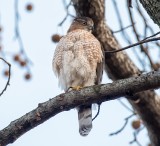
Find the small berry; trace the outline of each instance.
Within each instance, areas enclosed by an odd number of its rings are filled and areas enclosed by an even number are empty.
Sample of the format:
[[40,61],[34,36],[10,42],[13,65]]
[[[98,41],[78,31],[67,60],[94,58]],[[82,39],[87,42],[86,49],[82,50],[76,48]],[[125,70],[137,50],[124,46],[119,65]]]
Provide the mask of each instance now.
[[25,79],[28,80],[31,78],[31,74],[30,73],[26,73],[28,74],[25,74]]
[[133,129],[139,129],[141,125],[141,121],[139,120],[134,120],[133,122],[132,120],[132,125]]
[[4,71],[4,76],[7,76],[5,77],[9,76],[9,71],[7,70]]
[[60,41],[59,40],[61,39],[61,36],[58,34],[54,34],[53,36],[52,34],[52,41],[56,43]]
[[27,63],[24,61],[20,61],[20,64],[22,67],[26,66]]
[[33,9],[33,5],[31,4],[27,4],[26,7],[27,12],[28,11],[32,11]]
[[20,56],[19,55],[15,55],[14,57],[14,61],[19,61],[20,60]]

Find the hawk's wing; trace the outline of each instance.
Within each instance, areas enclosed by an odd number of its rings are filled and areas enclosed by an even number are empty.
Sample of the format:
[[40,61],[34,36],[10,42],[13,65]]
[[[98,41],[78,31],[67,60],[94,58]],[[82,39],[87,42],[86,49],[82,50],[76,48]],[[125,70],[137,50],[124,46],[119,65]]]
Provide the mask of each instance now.
[[103,70],[103,59],[102,62],[101,62],[97,64],[96,73],[97,77],[95,83],[96,85],[100,84],[102,80]]
[[60,69],[61,70],[63,66],[62,65],[62,58],[64,53],[65,47],[64,41],[65,37],[62,37],[59,42],[57,46],[56,47],[53,58],[52,65],[53,70],[55,74],[55,75],[59,77],[60,73]]
[[[104,57],[102,57],[102,62],[99,62],[97,65],[96,72],[97,78],[95,82],[96,85],[99,85],[101,83],[103,74],[104,62],[105,58],[104,60]],[[103,56],[104,56],[104,50],[101,44],[101,48]]]

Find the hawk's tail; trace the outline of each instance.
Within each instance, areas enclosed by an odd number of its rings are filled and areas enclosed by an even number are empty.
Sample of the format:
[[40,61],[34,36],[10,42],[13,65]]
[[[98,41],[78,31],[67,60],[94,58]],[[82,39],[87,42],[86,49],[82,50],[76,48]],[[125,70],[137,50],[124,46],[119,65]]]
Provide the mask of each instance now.
[[92,128],[92,112],[91,105],[82,105],[77,108],[78,109],[78,113],[79,127],[79,132],[81,136],[87,136],[91,130]]

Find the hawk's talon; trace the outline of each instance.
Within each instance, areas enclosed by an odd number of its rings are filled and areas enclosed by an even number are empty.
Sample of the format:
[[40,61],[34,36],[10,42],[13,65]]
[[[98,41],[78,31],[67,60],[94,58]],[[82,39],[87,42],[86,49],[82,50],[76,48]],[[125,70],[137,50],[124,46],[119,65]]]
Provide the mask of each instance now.
[[65,91],[68,92],[72,90],[69,90],[73,88],[72,87],[70,87]]
[[70,89],[78,91],[79,90],[83,88],[82,86],[74,86],[72,87],[73,86],[69,87],[67,91],[71,90]]
[[77,91],[83,88],[82,86],[75,86],[70,88],[74,89],[72,90],[77,90]]

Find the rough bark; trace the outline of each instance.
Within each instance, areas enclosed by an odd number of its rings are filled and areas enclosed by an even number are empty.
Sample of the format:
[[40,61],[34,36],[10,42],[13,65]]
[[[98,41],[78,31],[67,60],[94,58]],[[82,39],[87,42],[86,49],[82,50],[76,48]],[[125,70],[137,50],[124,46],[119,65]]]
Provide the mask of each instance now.
[[[109,28],[105,22],[105,1],[103,0],[72,0],[74,6],[76,11],[77,16],[86,16],[90,17],[94,20],[95,24],[95,29],[94,33],[97,38],[98,38],[102,45],[104,50],[109,51],[107,50],[112,50],[119,49],[120,45],[116,39],[111,32]],[[154,91],[145,91],[147,92],[140,93],[135,95],[134,98],[140,100],[140,102],[136,104],[136,103],[130,100],[129,101],[133,107],[138,113],[139,115],[142,119],[148,131],[151,142],[153,146],[157,146],[160,145],[160,137],[159,139],[160,131],[160,102],[159,98],[155,93]],[[140,73],[139,69],[136,66],[127,55],[123,52],[118,52],[120,53],[110,54],[105,54],[105,69],[108,74],[109,77],[113,80],[125,78],[133,76]]]
[[[63,94],[57,96],[44,103],[40,103],[37,108],[28,113],[20,118],[10,123],[7,127],[0,131],[0,146],[4,146],[10,143],[12,143],[22,135],[28,131],[42,123],[50,118],[63,111],[69,110],[82,104],[100,103],[106,101],[116,99],[123,96],[133,95],[139,92],[150,89],[154,89],[160,87],[160,72],[153,72],[146,74],[135,77],[133,77],[126,79],[118,80],[112,83],[107,84],[103,85],[98,85],[85,88],[79,91],[73,91]],[[149,97],[144,97],[147,98]]]
[[155,23],[160,27],[160,1],[158,0],[139,0],[141,4],[142,4],[144,8],[147,12],[148,14],[154,22]]

